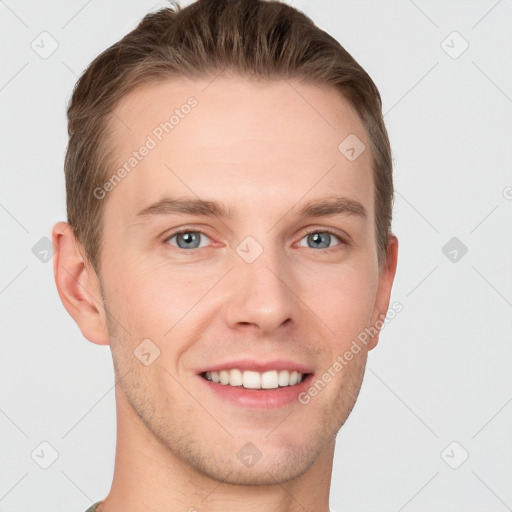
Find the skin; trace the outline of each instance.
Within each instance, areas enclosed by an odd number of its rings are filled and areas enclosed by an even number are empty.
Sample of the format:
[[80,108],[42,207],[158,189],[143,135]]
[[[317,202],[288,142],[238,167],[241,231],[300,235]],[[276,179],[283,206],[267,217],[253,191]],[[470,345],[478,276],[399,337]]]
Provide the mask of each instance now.
[[[61,300],[88,340],[111,347],[116,374],[117,446],[112,488],[99,511],[239,511],[241,502],[245,511],[327,511],[336,434],[354,406],[362,381],[368,352],[378,343],[378,333],[308,405],[298,403],[268,411],[242,409],[211,393],[196,374],[199,367],[240,357],[293,359],[311,365],[318,376],[328,369],[360,333],[387,313],[397,262],[398,240],[391,235],[385,264],[378,268],[375,238],[374,192],[369,143],[359,117],[335,89],[283,81],[259,83],[241,77],[221,76],[212,81],[168,80],[132,91],[117,106],[112,122],[112,141],[118,167],[172,111],[194,96],[199,104],[106,197],[99,280],[67,223],[59,222],[53,229],[55,279]],[[224,202],[233,212],[233,218],[179,214],[137,217],[139,211],[163,197],[190,196]],[[359,200],[368,213],[366,219],[352,215],[300,219],[295,212],[305,201],[336,196]],[[353,132],[368,148],[352,163],[337,150],[341,140]],[[236,253],[236,247],[249,235],[264,249],[250,265]],[[145,367],[133,353],[143,339],[151,339],[161,354]],[[183,227],[201,236],[201,247],[180,249],[172,231]],[[236,453],[249,441],[263,454],[251,469],[241,463]],[[308,238],[307,227],[322,235],[328,229],[338,233],[319,248]]]

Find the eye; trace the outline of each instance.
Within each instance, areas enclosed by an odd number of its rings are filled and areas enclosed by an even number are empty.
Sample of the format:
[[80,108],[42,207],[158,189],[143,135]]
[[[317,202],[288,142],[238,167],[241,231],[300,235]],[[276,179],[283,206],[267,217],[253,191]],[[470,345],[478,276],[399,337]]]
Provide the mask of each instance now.
[[[201,236],[209,240],[210,240],[205,234],[199,231],[187,230],[183,230],[174,233],[167,238],[166,238],[165,242],[175,246],[181,249],[196,249],[205,246],[201,244]],[[176,244],[172,243],[173,239],[176,239]]]
[[[210,238],[200,231],[190,230],[181,230],[173,233],[164,240],[164,242],[184,250],[201,248],[207,246]],[[306,247],[318,249],[331,249],[337,245],[341,245],[345,243],[338,235],[331,231],[327,230],[316,230],[308,233],[299,241],[299,246],[304,246],[302,240],[306,240]],[[202,243],[201,237],[206,240],[206,243]],[[333,244],[337,240],[339,244]]]
[[[334,240],[338,240],[340,245],[344,243],[342,239],[337,235],[331,231],[327,231],[315,230],[317,231],[312,231],[305,236],[302,240],[306,239],[307,247],[314,248],[327,249],[332,248],[331,243]],[[303,246],[300,242],[299,246]]]

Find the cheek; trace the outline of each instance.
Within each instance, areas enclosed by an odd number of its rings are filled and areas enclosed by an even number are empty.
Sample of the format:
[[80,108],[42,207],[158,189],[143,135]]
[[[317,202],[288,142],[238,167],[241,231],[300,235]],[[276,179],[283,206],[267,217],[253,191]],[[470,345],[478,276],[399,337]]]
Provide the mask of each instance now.
[[376,294],[375,278],[369,268],[351,266],[327,271],[319,275],[318,272],[313,280],[303,281],[303,292],[304,302],[309,305],[319,319],[327,325],[334,332],[333,336],[339,341],[355,336],[368,325],[375,304]]
[[172,329],[176,326],[181,327],[181,321],[186,322],[186,316],[205,293],[205,277],[194,273],[186,272],[178,266],[171,266],[167,264],[149,266],[140,261],[125,261],[123,266],[118,266],[109,274],[108,285],[111,310],[113,316],[137,339],[141,337],[157,340],[164,340],[172,336]]

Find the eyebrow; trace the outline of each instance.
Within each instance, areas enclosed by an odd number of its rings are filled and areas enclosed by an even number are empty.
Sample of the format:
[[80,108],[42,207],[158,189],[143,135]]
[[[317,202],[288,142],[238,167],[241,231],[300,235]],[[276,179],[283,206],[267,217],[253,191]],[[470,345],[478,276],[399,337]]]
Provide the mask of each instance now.
[[[136,214],[139,216],[154,216],[161,215],[182,214],[212,216],[223,218],[229,218],[233,216],[232,210],[221,202],[192,198],[165,198],[145,208]],[[364,220],[367,218],[367,212],[365,208],[359,201],[344,197],[329,197],[310,201],[301,206],[297,213],[301,217],[319,217],[341,215],[353,216],[358,217]]]

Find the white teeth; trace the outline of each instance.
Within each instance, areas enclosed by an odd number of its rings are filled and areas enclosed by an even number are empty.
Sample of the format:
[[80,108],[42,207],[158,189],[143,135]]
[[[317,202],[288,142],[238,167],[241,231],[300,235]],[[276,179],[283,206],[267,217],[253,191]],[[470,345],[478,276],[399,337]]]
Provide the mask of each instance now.
[[243,379],[242,372],[237,369],[233,369],[228,372],[229,374],[229,385],[234,386],[242,386],[243,384]]
[[229,372],[225,370],[221,370],[223,371],[220,371],[220,383],[224,385],[230,384],[229,383]]
[[289,372],[286,370],[282,370],[279,372],[278,381],[279,386],[287,386],[289,383]]
[[274,389],[279,387],[292,386],[301,382],[304,378],[304,374],[296,371],[280,370],[281,371],[273,370],[267,371],[262,373],[248,370],[243,372],[239,369],[205,372],[205,378],[214,382],[232,386],[242,386],[248,389]]
[[252,371],[244,371],[243,374],[243,387],[250,389],[257,389],[261,388],[261,382],[260,375],[258,372]]
[[261,388],[266,389],[270,389],[277,388],[278,386],[278,374],[276,370],[272,370],[274,371],[270,371],[264,372],[261,376]]

